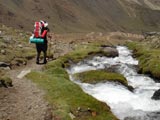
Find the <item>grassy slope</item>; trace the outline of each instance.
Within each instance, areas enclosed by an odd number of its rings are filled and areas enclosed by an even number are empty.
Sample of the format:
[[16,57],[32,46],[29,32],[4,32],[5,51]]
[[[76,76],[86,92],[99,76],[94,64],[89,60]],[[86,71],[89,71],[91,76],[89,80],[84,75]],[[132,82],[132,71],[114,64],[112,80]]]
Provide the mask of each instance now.
[[[27,64],[27,60],[32,59],[34,57],[35,57],[36,52],[32,45],[30,44],[29,44],[28,40],[29,36],[26,32],[18,30],[9,27],[3,26],[5,25],[0,25],[0,32],[1,30],[0,37],[0,62],[4,62],[10,65],[10,67],[22,65],[23,64]],[[7,86],[12,86],[12,81],[7,75],[7,70],[3,70],[3,68],[1,68],[0,71],[0,86],[9,87]]]
[[134,43],[129,43],[127,44],[129,48],[133,50],[134,52],[135,57],[138,58],[139,62],[139,69],[140,67],[139,72],[141,73],[148,74],[155,78],[160,79],[160,60],[159,62],[160,54],[160,49],[158,48],[153,48],[150,43],[148,44],[145,43],[147,42],[143,42],[139,43],[133,42]]
[[[76,61],[77,62],[79,61],[85,57],[92,51],[96,49],[97,52],[99,46],[95,45],[94,46],[85,48],[85,50],[83,47],[83,52],[80,50],[73,52],[58,59],[54,61],[49,63],[45,68],[43,72],[33,72],[27,75],[28,78],[31,79],[38,84],[44,89],[45,89],[47,94],[47,98],[54,107],[54,113],[64,120],[70,120],[69,113],[71,113],[76,116],[76,120],[104,120],[102,119],[111,120],[116,120],[117,118],[111,113],[110,109],[107,105],[103,103],[98,101],[92,97],[87,94],[85,94],[79,86],[69,80],[69,77],[66,71],[63,67],[66,65],[68,60]],[[81,110],[77,111],[79,107]],[[90,109],[89,111],[86,109]]]
[[0,25],[0,31],[2,32],[0,36],[0,45],[1,49],[0,50],[4,50],[6,52],[4,53],[0,53],[0,61],[7,62],[12,64],[16,64],[17,62],[21,63],[25,62],[29,59],[33,58],[35,55],[35,50],[31,44],[29,44],[29,35],[23,31],[18,30],[4,26],[5,25]]

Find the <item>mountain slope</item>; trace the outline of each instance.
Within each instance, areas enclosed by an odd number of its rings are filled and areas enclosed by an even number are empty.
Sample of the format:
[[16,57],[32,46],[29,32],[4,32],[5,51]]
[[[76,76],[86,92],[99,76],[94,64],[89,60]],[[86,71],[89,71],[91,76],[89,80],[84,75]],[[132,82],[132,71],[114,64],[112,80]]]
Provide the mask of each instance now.
[[116,30],[124,31],[135,32],[159,30],[160,28],[160,20],[159,22],[160,14],[159,10],[160,6],[160,2],[157,0],[53,0],[24,0],[0,0],[0,15],[2,16],[0,19],[0,23],[2,23],[10,26],[17,27],[27,30],[32,30],[34,22],[38,20],[43,19],[49,22],[51,29],[58,32],[69,32],[102,31],[118,31]]

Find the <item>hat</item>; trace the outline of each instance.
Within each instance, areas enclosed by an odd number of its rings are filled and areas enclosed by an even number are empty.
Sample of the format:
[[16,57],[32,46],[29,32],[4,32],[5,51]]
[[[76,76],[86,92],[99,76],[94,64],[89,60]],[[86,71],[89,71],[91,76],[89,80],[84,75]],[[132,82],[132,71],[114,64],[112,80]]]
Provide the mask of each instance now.
[[41,20],[40,21],[42,25],[42,26],[47,27],[48,25],[49,24],[45,21]]

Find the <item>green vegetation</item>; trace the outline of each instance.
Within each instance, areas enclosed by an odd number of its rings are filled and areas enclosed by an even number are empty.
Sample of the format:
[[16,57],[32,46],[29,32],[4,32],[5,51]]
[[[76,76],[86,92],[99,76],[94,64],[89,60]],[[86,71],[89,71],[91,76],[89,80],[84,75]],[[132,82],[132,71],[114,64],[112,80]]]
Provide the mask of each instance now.
[[29,38],[29,34],[23,31],[17,30],[9,27],[3,26],[5,25],[0,25],[0,32],[1,30],[0,39],[0,61],[7,62],[7,63],[11,63],[12,65],[23,64],[21,63],[26,63],[26,61],[35,57],[36,52],[34,47],[32,46],[34,45],[29,44],[28,40]]
[[13,86],[12,83],[12,79],[6,76],[2,76],[1,78],[0,76],[0,87],[12,87]]
[[54,112],[58,117],[59,115],[62,120],[70,120],[69,113],[72,113],[76,118],[76,120],[103,120],[104,118],[108,120],[117,120],[117,118],[111,113],[110,109],[106,104],[99,101],[90,96],[82,91],[82,89],[77,85],[71,81],[69,80],[69,76],[64,67],[69,65],[68,60],[72,61],[77,62],[83,59],[88,56],[88,54],[92,51],[96,52],[99,51],[99,45],[91,44],[93,45],[91,45],[87,47],[78,47],[79,50],[75,50],[75,51],[63,56],[58,59],[47,64],[43,72],[31,72],[31,73],[27,75],[27,78],[32,80],[36,83],[38,84],[45,90],[47,95],[46,98],[54,107]]
[[112,82],[118,82],[126,87],[131,91],[133,90],[133,87],[128,85],[128,83],[124,76],[118,73],[109,72],[104,70],[91,70],[93,71],[89,71],[75,74],[74,77],[79,80],[86,83],[90,83],[94,84],[96,83],[109,81]]
[[71,52],[64,56],[63,56],[59,58],[64,61],[65,64],[63,65],[69,65],[67,64],[70,60],[71,61],[75,63],[79,62],[80,61],[85,58],[93,56],[99,54],[97,55],[111,56],[111,55],[108,50],[108,52],[106,51],[105,53],[103,50],[102,51],[100,46],[102,45],[99,43],[89,43],[91,44],[83,45],[78,45],[75,49],[75,50]]
[[160,77],[160,59],[159,61],[160,55],[160,49],[158,48],[156,49],[151,47],[150,44],[147,44],[144,42],[145,43],[141,42],[142,43],[130,42],[132,43],[128,43],[127,46],[134,51],[134,54],[137,59],[138,57],[139,63],[139,72],[144,74],[148,74],[155,78],[159,79]]
[[91,83],[93,84],[101,82],[106,81],[118,82],[126,86],[128,86],[128,83],[124,76],[118,73],[109,72],[104,70],[91,70],[93,71],[82,72],[84,73],[79,73],[75,74],[76,79],[78,79],[82,81],[83,82],[87,83]]

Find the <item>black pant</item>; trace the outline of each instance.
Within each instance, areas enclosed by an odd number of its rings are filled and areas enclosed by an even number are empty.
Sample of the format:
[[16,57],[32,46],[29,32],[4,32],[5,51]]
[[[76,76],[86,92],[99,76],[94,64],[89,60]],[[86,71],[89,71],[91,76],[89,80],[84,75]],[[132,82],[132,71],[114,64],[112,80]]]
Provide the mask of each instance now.
[[38,64],[39,62],[39,60],[41,52],[43,52],[44,56],[43,60],[44,58],[43,62],[46,63],[47,61],[46,59],[47,55],[47,50],[48,46],[47,43],[43,43],[45,44],[36,44],[37,55],[37,59],[36,60]]

